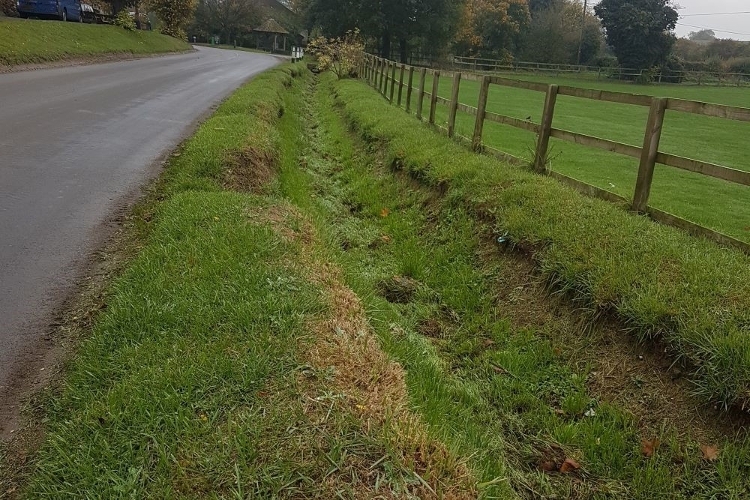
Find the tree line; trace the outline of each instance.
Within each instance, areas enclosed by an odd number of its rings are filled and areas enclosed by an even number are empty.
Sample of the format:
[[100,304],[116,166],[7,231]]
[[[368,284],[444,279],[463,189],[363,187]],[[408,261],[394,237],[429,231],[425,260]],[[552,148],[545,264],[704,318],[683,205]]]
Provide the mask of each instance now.
[[727,51],[732,46],[736,52],[746,49],[748,45],[740,42],[718,41],[704,52],[686,40],[678,40],[674,32],[679,17],[676,5],[670,0],[602,0],[592,8],[593,1],[573,0],[291,0],[310,30],[326,36],[339,36],[352,29],[359,27],[369,51],[406,63],[410,57],[426,59],[441,59],[451,55],[488,58],[506,61],[518,60],[558,64],[617,65],[628,68],[678,72],[689,67],[684,61],[697,61],[709,58],[712,50],[721,46]]

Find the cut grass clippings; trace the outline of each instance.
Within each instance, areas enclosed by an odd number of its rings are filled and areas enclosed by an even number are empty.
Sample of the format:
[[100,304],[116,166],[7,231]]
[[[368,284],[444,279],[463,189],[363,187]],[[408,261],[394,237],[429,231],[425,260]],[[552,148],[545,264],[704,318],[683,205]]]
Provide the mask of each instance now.
[[25,64],[53,62],[59,60],[122,54],[141,55],[185,51],[190,50],[190,45],[182,40],[151,31],[136,31],[132,32],[116,26],[17,19],[8,19],[0,24],[0,69],[4,66],[13,66]]
[[692,365],[697,392],[706,400],[717,401],[724,406],[745,406],[750,404],[750,257],[627,213],[603,201],[588,198],[552,180],[490,158],[474,154],[423,126],[412,117],[391,106],[374,91],[361,82],[343,81],[336,88],[349,120],[366,140],[382,142],[388,151],[388,162],[429,186],[447,188],[449,197],[463,201],[480,217],[490,221],[497,236],[531,254],[555,291],[569,295],[590,313],[591,320],[614,311],[640,339],[655,338],[664,343],[669,352]]

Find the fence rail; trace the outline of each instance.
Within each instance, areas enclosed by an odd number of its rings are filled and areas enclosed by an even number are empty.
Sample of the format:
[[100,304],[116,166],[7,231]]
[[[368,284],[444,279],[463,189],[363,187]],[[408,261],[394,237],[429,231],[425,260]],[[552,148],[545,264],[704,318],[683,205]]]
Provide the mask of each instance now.
[[[537,135],[536,146],[532,168],[539,173],[547,173],[586,194],[621,204],[627,203],[633,211],[645,214],[660,222],[678,227],[698,236],[709,238],[721,244],[731,246],[750,254],[750,244],[657,209],[648,205],[654,169],[656,163],[750,187],[750,172],[658,151],[666,111],[696,114],[746,122],[750,122],[750,109],[702,102],[545,84],[515,80],[503,77],[460,72],[442,72],[436,69],[409,66],[368,54],[363,61],[359,74],[393,104],[395,88],[398,87],[398,107],[402,104],[403,88],[407,87],[405,109],[411,111],[412,97],[416,91],[416,117],[423,120],[424,102],[428,97],[428,123],[445,131],[449,137],[460,140],[477,152],[487,152],[513,163],[524,163],[521,159],[490,147],[482,142],[484,123],[490,121],[529,131]],[[552,124],[558,95],[646,107],[650,109],[641,147],[556,128]],[[632,201],[618,195],[557,172],[547,172],[547,154],[550,137],[584,146],[608,151],[639,159],[638,175]],[[539,124],[491,112],[486,109],[488,92],[492,84],[546,93],[543,114]],[[458,101],[461,80],[477,81],[481,87],[476,107]],[[457,110],[475,116],[473,137],[464,137],[454,133]],[[449,108],[447,128],[435,124],[436,107],[443,104]],[[452,79],[451,99],[438,96],[439,82],[442,77]],[[427,73],[433,76],[431,92],[425,89]],[[414,80],[417,69],[419,81],[415,87]],[[408,82],[403,78],[408,74]]]
[[558,75],[563,74],[586,74],[595,75],[597,79],[605,78],[632,79],[642,78],[648,75],[653,81],[660,82],[689,81],[701,84],[713,82],[728,83],[739,85],[750,83],[750,74],[738,72],[720,72],[688,70],[665,70],[652,73],[647,70],[617,67],[576,65],[568,64],[528,62],[517,61],[509,62],[500,60],[454,56],[450,60],[443,63],[452,69],[479,72],[541,73]]

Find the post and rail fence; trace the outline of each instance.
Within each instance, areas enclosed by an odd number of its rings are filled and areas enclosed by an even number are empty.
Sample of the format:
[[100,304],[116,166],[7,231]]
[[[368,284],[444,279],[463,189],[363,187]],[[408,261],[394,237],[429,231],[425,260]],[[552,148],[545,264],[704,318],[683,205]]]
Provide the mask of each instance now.
[[[493,75],[444,71],[422,67],[418,68],[367,54],[359,68],[361,77],[379,91],[385,99],[411,113],[413,95],[416,90],[416,118],[423,119],[425,97],[429,97],[428,123],[444,131],[448,136],[469,146],[477,153],[483,152],[517,164],[530,163],[482,143],[484,123],[490,121],[530,131],[538,136],[531,166],[535,172],[547,174],[588,195],[629,206],[632,211],[648,215],[658,222],[677,227],[697,236],[703,237],[750,254],[750,244],[650,206],[648,204],[655,165],[660,164],[750,187],[750,172],[658,151],[666,111],[687,113],[746,122],[750,122],[750,108],[745,108],[672,98],[667,98],[516,80]],[[564,96],[647,107],[649,111],[642,146],[639,147],[552,127],[557,96]],[[557,172],[547,171],[548,146],[550,137],[639,159],[638,175],[632,200]],[[543,113],[539,124],[491,112],[486,109],[488,93],[491,85],[505,86],[545,93]],[[459,102],[460,83],[467,80],[479,82],[479,95],[476,107]],[[455,128],[457,110],[475,116],[473,135],[469,138],[459,135]],[[439,81],[443,77],[452,79],[451,98],[447,99],[438,95]],[[435,123],[437,105],[448,106],[447,128]],[[432,87],[429,92],[425,88],[427,74],[432,75]],[[405,104],[402,99],[404,86],[406,90]],[[415,72],[418,76],[418,84],[414,82]],[[399,99],[394,103],[394,92]]]

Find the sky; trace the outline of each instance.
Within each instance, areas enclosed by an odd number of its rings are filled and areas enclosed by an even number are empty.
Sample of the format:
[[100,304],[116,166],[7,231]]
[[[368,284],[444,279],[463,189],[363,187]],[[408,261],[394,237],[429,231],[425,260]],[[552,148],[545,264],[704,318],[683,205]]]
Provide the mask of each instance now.
[[[674,4],[679,7],[678,11],[680,16],[676,30],[677,37],[685,37],[692,31],[699,31],[706,28],[714,30],[717,38],[729,38],[750,41],[750,0],[674,0]],[[711,14],[709,15],[695,15],[697,14]],[[732,13],[723,15],[720,13]],[[599,3],[596,0],[592,3]],[[738,12],[747,12],[742,14]]]

